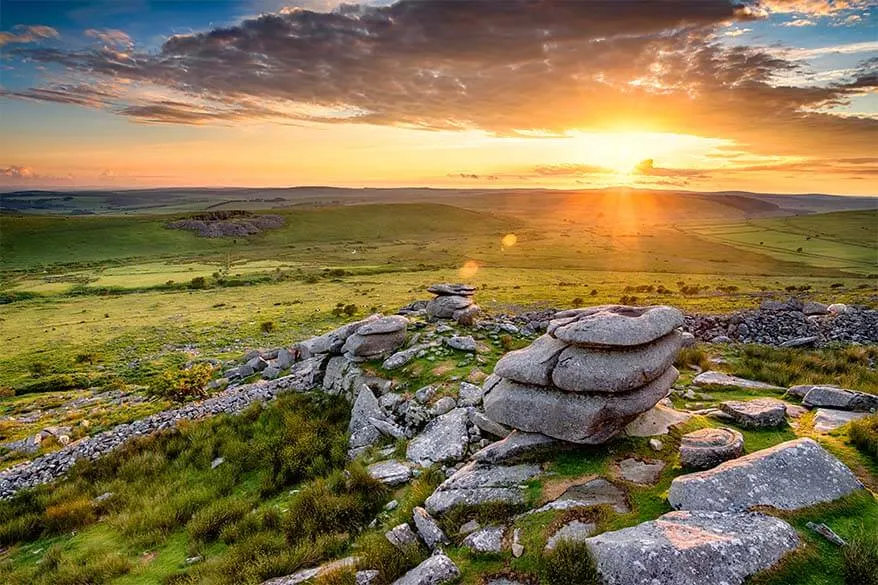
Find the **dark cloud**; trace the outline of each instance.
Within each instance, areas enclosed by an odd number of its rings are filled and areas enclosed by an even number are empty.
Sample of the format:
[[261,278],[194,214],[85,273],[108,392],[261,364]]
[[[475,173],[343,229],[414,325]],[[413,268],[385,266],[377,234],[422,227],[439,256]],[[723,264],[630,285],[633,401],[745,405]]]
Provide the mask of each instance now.
[[[287,10],[242,21],[239,25],[172,37],[155,53],[121,53],[109,47],[67,51],[43,48],[17,48],[9,54],[31,61],[64,65],[74,78],[119,80],[164,88],[177,96],[173,99],[118,98],[108,105],[89,96],[82,105],[105,107],[140,121],[175,124],[220,123],[253,118],[321,118],[316,114],[277,104],[309,104],[330,111],[356,111],[356,116],[325,117],[326,122],[350,121],[438,129],[478,128],[501,135],[531,130],[561,132],[573,128],[611,128],[632,120],[646,130],[682,132],[735,139],[755,150],[792,153],[818,150],[852,156],[875,141],[878,120],[830,115],[825,109],[846,103],[871,82],[868,76],[843,86],[801,87],[779,84],[779,75],[794,72],[801,66],[760,49],[725,46],[716,40],[718,27],[732,21],[754,19],[764,12],[760,3],[729,0],[669,0],[654,2],[595,0],[584,2],[539,0],[401,1],[387,7],[343,6],[333,12]],[[5,93],[11,97],[80,103],[81,82],[64,86]],[[178,96],[192,96],[197,106]]]

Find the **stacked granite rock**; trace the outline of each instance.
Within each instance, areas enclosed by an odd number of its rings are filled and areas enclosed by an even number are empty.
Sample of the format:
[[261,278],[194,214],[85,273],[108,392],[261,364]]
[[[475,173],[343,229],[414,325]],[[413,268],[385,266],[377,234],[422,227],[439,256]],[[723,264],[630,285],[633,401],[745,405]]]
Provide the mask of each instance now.
[[528,347],[508,354],[497,363],[493,375],[485,381],[485,415],[494,421],[522,431],[538,433],[566,441],[584,444],[598,444],[610,439],[640,414],[650,409],[664,397],[678,376],[678,372],[672,365],[681,344],[682,312],[667,306],[637,307],[608,305],[557,313],[547,332]]
[[452,319],[462,324],[467,325],[471,324],[480,311],[479,307],[474,303],[473,298],[476,288],[470,285],[443,283],[430,286],[427,290],[437,296],[426,304],[427,315],[432,318],[443,319]]

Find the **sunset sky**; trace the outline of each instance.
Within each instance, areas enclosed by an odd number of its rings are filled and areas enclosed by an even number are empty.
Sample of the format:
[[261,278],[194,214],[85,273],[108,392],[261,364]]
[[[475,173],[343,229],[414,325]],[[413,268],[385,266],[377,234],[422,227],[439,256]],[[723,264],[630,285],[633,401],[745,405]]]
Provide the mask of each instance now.
[[344,186],[528,187],[589,188],[619,185],[680,189],[878,194],[878,0],[715,0],[453,1],[413,0],[342,5],[326,0],[151,1],[147,0],[0,0],[0,189],[48,187],[255,186],[333,185]]

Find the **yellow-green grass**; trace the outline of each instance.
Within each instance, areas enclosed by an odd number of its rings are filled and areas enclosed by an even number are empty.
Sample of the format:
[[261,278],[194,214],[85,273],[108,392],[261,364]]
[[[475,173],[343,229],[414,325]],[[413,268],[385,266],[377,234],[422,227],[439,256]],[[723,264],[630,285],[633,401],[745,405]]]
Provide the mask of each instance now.
[[872,211],[852,211],[769,219],[758,219],[742,223],[691,228],[693,232],[705,238],[734,246],[749,252],[755,251],[785,261],[800,262],[811,266],[836,268],[864,274],[878,274],[878,210]]

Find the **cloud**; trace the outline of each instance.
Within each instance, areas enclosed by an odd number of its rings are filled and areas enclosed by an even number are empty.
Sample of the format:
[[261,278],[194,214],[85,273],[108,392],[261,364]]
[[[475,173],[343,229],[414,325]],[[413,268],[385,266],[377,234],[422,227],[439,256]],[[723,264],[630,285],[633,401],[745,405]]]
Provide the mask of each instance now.
[[[791,55],[775,48],[731,47],[717,40],[717,33],[733,23],[745,23],[759,17],[761,4],[744,5],[735,0],[674,0],[638,4],[638,11],[617,0],[594,0],[587,2],[509,0],[465,2],[404,1],[387,6],[342,5],[330,12],[293,9],[242,20],[237,25],[170,37],[156,52],[122,52],[107,46],[81,49],[15,48],[9,55],[39,64],[61,64],[66,70],[64,82],[27,90],[5,91],[6,97],[71,103],[110,110],[139,122],[175,124],[228,124],[249,121],[295,121],[352,122],[430,129],[479,129],[500,135],[531,136],[579,128],[614,129],[621,123],[634,123],[644,130],[720,136],[771,151],[854,153],[873,142],[876,122],[867,118],[834,116],[830,109],[847,103],[860,89],[840,84],[805,87],[783,84],[780,78],[803,67],[798,61],[825,49],[797,49]],[[101,80],[127,84],[124,91],[96,93],[92,88]]]
[[84,31],[84,35],[88,37],[93,38],[111,47],[128,48],[133,47],[134,43],[131,37],[123,31],[114,29],[105,29],[101,30],[95,29],[88,29]]
[[770,12],[779,13],[789,13],[804,14],[818,16],[830,16],[846,10],[864,9],[869,6],[871,0],[760,0],[759,5]]
[[690,177],[704,175],[705,171],[701,169],[675,168],[664,168],[656,167],[653,159],[645,159],[636,165],[634,171],[636,174],[653,177]]
[[817,23],[813,20],[805,18],[799,18],[794,20],[782,23],[781,22],[781,26],[788,27],[805,27],[816,26]]
[[9,178],[24,179],[34,178],[37,176],[32,167],[25,166],[13,165],[12,166],[0,167],[0,176]]
[[863,53],[871,53],[878,52],[878,41],[865,41],[861,42],[833,45],[821,47],[810,48],[776,49],[777,54],[782,55],[786,58],[796,60],[803,60],[830,55],[847,55]]
[[0,31],[0,47],[9,44],[24,44],[47,39],[60,38],[59,33],[53,28],[49,26],[39,25],[32,25],[30,26],[20,25],[13,27],[13,32]]

